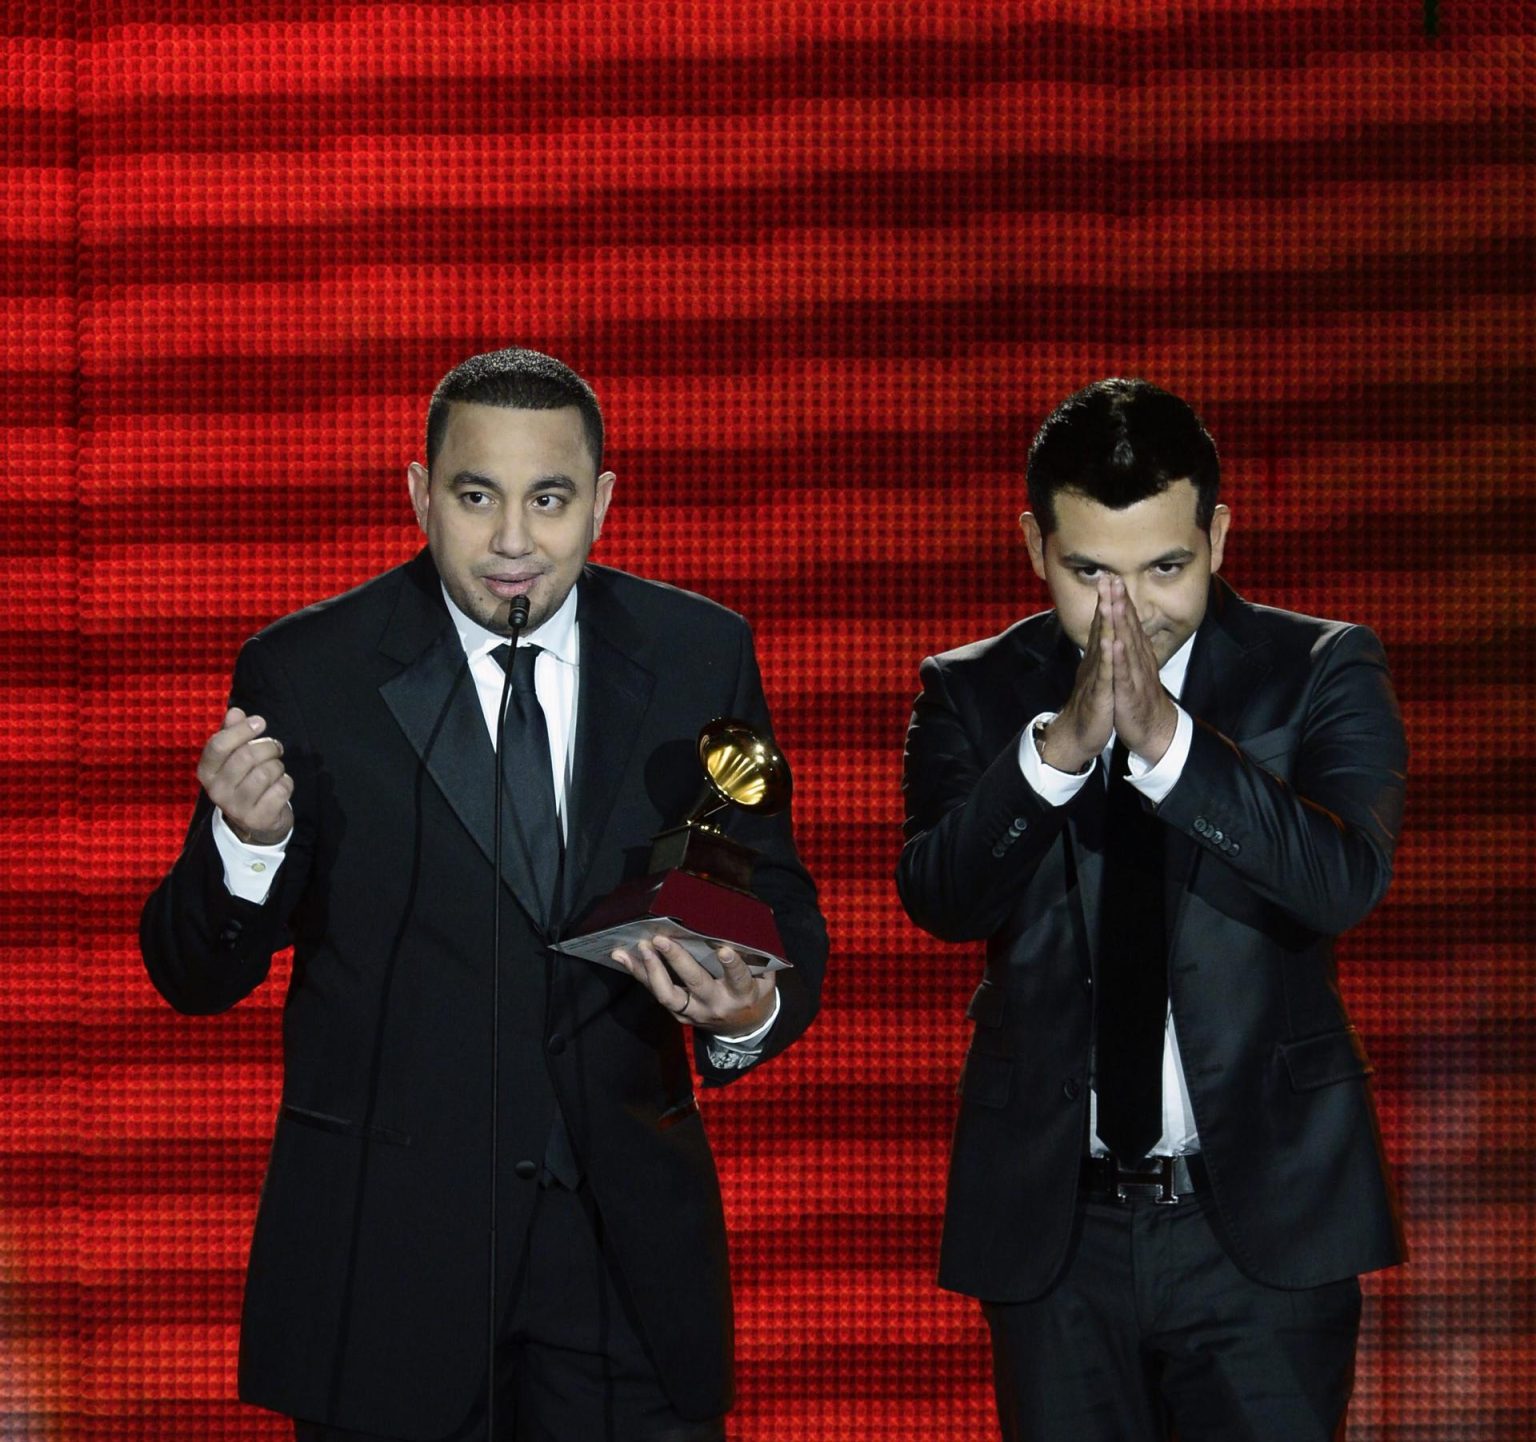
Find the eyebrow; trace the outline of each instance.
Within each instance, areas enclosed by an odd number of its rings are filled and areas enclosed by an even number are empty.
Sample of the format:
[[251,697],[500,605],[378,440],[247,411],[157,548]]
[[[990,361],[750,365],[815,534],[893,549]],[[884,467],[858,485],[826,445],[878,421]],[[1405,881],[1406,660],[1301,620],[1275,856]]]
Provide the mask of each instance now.
[[[499,481],[473,470],[461,470],[453,475],[447,483],[452,487],[471,486],[501,495],[506,489]],[[531,483],[528,489],[533,491],[560,490],[575,494],[579,488],[573,479],[561,472],[537,476]]]
[[[1188,561],[1195,559],[1195,553],[1187,547],[1179,547],[1164,553],[1142,564],[1142,568]],[[1062,556],[1062,563],[1070,567],[1079,567],[1106,570],[1114,570],[1100,560],[1082,553],[1073,552]]]

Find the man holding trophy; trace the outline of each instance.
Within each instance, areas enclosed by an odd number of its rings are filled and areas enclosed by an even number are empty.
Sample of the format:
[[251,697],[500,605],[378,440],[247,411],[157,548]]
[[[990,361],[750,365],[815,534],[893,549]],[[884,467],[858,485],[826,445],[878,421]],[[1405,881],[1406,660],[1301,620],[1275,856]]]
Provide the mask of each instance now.
[[175,1008],[194,1015],[227,1010],[262,983],[275,950],[295,946],[285,1017],[283,1101],[253,1242],[242,1327],[240,1395],[293,1417],[298,1439],[719,1439],[732,1398],[730,1301],[722,1207],[685,1052],[686,1026],[703,1084],[725,1084],[796,1041],[815,1016],[828,943],[813,884],[797,857],[787,813],[788,775],[776,750],[747,623],[709,600],[587,562],[613,494],[598,403],[586,383],[551,357],[512,349],[468,359],[440,383],[429,410],[425,463],[410,466],[410,495],[429,547],[408,563],[268,627],[241,650],[227,714],[197,766],[203,790],[180,857],[145,907],[141,939],[151,978]]

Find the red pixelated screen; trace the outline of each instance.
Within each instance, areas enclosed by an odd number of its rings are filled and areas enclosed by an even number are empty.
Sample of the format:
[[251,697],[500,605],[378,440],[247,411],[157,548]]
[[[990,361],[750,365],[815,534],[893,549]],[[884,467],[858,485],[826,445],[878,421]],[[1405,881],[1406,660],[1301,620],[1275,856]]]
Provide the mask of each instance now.
[[153,994],[136,953],[137,908],[176,851],[239,642],[259,626],[410,556],[418,545],[404,484],[432,384],[469,352],[515,342],[554,352],[590,378],[605,401],[618,493],[598,559],[708,593],[752,619],[781,739],[796,770],[798,836],[821,886],[834,944],[823,1017],[792,1053],[705,1102],[723,1174],[738,1288],[739,1442],[992,1437],[985,1331],[975,1305],[934,1287],[942,1177],[978,948],[937,944],[907,923],[894,896],[901,746],[919,660],[1044,606],[1017,533],[1027,442],[1053,403],[1097,375],[1142,374],[1192,398],[1220,442],[1235,523],[1225,573],[1250,599],[1371,623],[1386,641],[1412,745],[1408,822],[1391,895],[1341,947],[1348,999],[1371,1053],[1414,1260],[1370,1279],[1350,1435],[1358,1442],[1509,1442],[1534,1436],[1532,764],[1536,245],[1536,15],[1527,2],[1192,0],[1177,5],[781,0],[471,4],[101,0],[4,6],[0,254],[6,472],[0,1091],[0,1434],[8,1438],[280,1438],[283,1424],[232,1400],[242,1266],[275,1110],[282,972],[227,1016],[178,1018]]

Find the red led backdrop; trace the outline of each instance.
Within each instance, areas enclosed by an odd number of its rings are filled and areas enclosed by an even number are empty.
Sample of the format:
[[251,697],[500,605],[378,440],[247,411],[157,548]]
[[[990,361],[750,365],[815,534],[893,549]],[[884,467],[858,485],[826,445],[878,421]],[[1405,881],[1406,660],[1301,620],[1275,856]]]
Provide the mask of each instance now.
[[1026,441],[1052,402],[1094,375],[1139,372],[1192,396],[1222,443],[1236,524],[1227,572],[1250,598],[1372,622],[1387,640],[1414,751],[1408,829],[1389,901],[1344,947],[1347,994],[1372,1052],[1414,1263],[1371,1281],[1352,1437],[1442,1442],[1533,1436],[1532,1079],[1532,467],[1536,16],[1526,3],[860,3],[364,4],[99,2],[5,6],[2,264],[6,459],[0,1110],[0,1433],[9,1438],[277,1438],[280,1426],[230,1401],[243,1254],[274,1112],[281,977],[226,1017],[178,1019],[149,990],[134,949],[137,905],[174,852],[194,792],[193,765],[243,636],[414,551],[403,481],[431,384],[466,352],[516,340],[556,352],[592,378],[607,403],[620,493],[600,558],[709,593],[752,617],[835,942],[824,1019],[795,1053],[707,1102],[733,1222],[745,1442],[989,1437],[991,1414],[979,1317],[932,1286],[942,1170],[976,949],[932,944],[903,921],[893,894],[900,744],[921,655],[990,632],[1043,603],[1015,534]]

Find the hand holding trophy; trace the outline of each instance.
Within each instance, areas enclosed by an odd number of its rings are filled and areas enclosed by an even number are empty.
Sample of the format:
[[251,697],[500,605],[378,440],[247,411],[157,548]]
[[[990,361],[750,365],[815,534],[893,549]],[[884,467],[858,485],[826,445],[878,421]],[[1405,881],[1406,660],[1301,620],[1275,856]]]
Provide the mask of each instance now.
[[683,821],[653,837],[648,874],[621,884],[582,918],[580,934],[555,943],[555,950],[618,968],[610,953],[659,936],[671,937],[715,977],[722,975],[714,947],[724,944],[736,949],[754,975],[790,967],[770,907],[749,890],[756,852],[726,835],[712,822],[733,805],[766,817],[782,810],[790,801],[792,785],[787,763],[776,747],[741,720],[720,717],[703,726],[697,742],[704,783],[699,799]]

